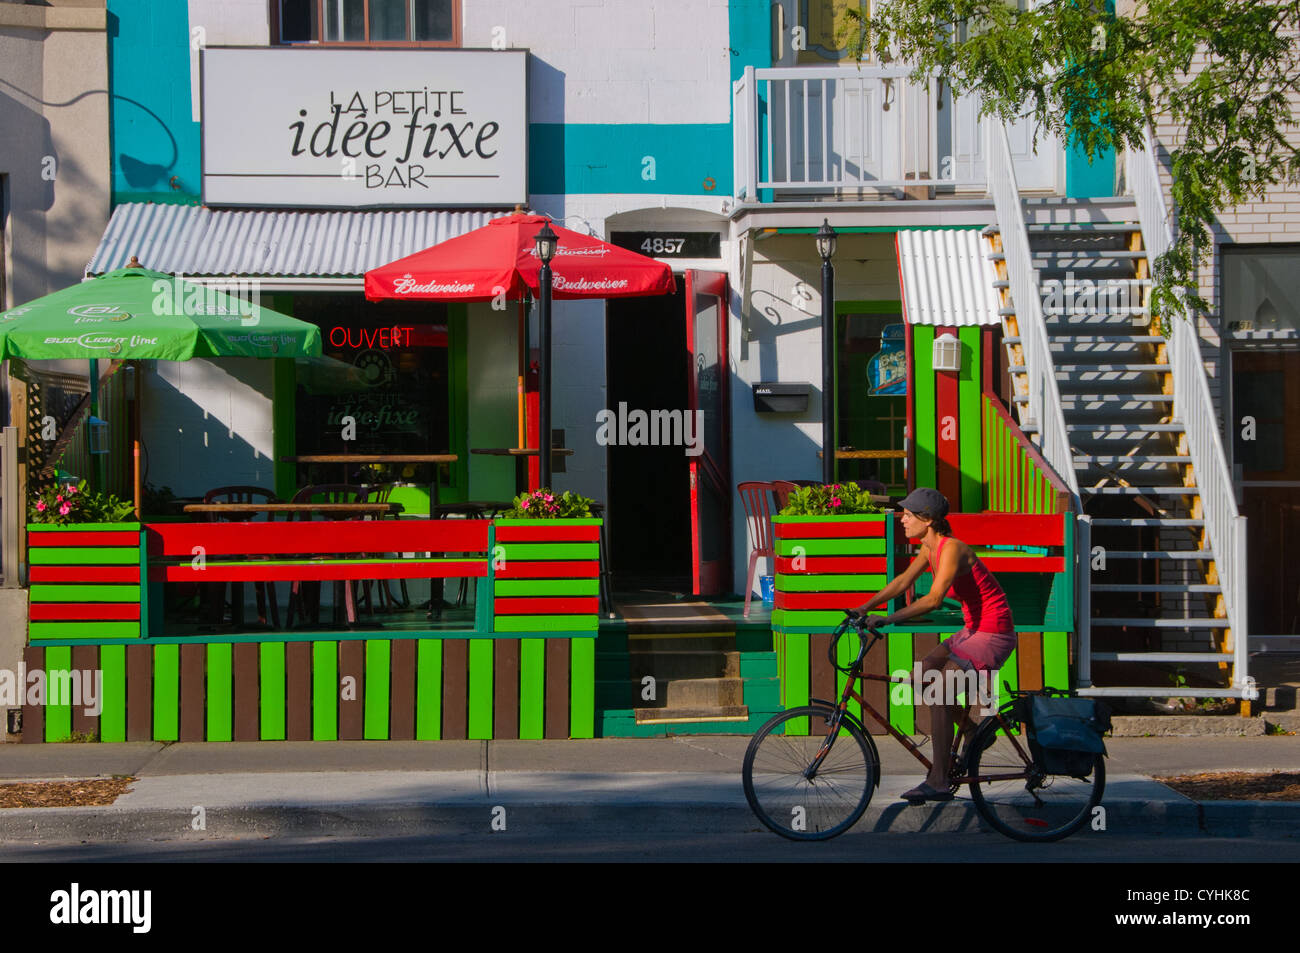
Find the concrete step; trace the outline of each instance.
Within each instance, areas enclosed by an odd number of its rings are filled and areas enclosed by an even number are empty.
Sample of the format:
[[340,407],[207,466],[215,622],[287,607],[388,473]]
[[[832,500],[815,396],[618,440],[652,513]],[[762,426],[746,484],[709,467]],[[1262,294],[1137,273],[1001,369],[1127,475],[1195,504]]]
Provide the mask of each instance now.
[[653,684],[655,698],[645,698],[646,684],[636,678],[631,683],[632,697],[648,708],[711,708],[744,705],[744,681],[737,678],[704,678],[658,679]]
[[1205,629],[1213,628],[1227,628],[1230,624],[1226,618],[1153,618],[1095,617],[1091,619],[1092,626],[1154,628]]
[[659,681],[699,678],[733,678],[739,676],[740,656],[739,651],[665,651],[649,652],[634,650],[629,652],[629,672],[638,683],[647,675]]
[[669,708],[645,708],[633,709],[637,725],[729,721],[749,721],[749,710],[747,706],[728,706],[722,707]]

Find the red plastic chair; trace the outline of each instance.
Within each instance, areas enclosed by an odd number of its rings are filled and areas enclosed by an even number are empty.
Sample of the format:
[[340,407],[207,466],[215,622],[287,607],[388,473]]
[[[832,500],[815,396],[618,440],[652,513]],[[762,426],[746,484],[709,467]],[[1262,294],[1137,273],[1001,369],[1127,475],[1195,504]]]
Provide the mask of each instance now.
[[773,494],[776,499],[777,513],[787,505],[790,494],[801,488],[800,485],[792,481],[772,481]]
[[754,542],[750,555],[747,576],[744,617],[748,618],[752,596],[752,590],[758,558],[765,557],[774,560],[773,534],[769,504],[769,494],[775,490],[773,484],[768,482],[749,481],[737,485],[745,510],[750,534]]

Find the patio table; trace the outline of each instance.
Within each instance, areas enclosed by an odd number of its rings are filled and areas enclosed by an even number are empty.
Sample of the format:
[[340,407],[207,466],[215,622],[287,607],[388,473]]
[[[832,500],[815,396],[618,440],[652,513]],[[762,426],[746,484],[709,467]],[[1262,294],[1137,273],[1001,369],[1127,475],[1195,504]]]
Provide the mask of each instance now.
[[312,512],[331,513],[359,513],[381,515],[401,512],[403,508],[401,503],[211,503],[204,504],[186,504],[182,509],[186,513],[231,514],[253,514],[265,512],[276,513],[308,513]]
[[[528,479],[525,458],[538,455],[538,448],[478,448],[470,450],[471,454],[514,457],[516,461],[516,492],[520,493],[527,492]],[[563,448],[557,447],[552,449],[552,456],[571,456],[574,452],[574,448]]]
[[431,513],[438,500],[438,482],[436,465],[443,463],[454,463],[460,458],[455,454],[350,454],[313,454],[281,457],[281,462],[297,463],[342,464],[344,469],[343,482],[348,483],[348,464],[366,464],[370,463],[393,464],[435,463],[434,475],[430,485],[430,499]]

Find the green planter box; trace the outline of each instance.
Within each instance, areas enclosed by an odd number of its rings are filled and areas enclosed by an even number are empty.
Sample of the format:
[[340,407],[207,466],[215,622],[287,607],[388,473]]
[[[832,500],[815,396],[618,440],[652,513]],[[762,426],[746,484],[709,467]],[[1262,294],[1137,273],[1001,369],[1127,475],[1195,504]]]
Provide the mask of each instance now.
[[493,578],[494,615],[493,631],[499,633],[588,633],[594,638],[597,629],[599,610],[599,537],[602,520],[595,518],[578,519],[498,519],[494,521]]
[[144,546],[141,523],[54,524],[28,523],[28,553],[30,590],[29,637],[33,643],[50,639],[88,641],[107,638],[140,638],[143,613]]
[[776,562],[774,627],[776,631],[805,633],[830,631],[842,621],[844,609],[855,607],[879,591],[894,574],[894,518],[892,514],[866,514],[845,516],[773,516]]

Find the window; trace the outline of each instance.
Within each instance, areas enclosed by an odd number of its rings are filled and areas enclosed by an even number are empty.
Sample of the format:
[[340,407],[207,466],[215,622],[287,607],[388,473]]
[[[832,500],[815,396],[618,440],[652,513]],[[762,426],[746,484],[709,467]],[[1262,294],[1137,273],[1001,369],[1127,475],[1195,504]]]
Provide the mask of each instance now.
[[777,0],[772,5],[772,57],[774,66],[812,65],[817,66],[833,65],[846,60],[846,8],[855,5],[865,16],[873,12],[867,0]]
[[273,24],[276,29],[275,42],[282,44],[322,43],[341,45],[399,45],[458,46],[460,42],[459,0],[273,0]]

